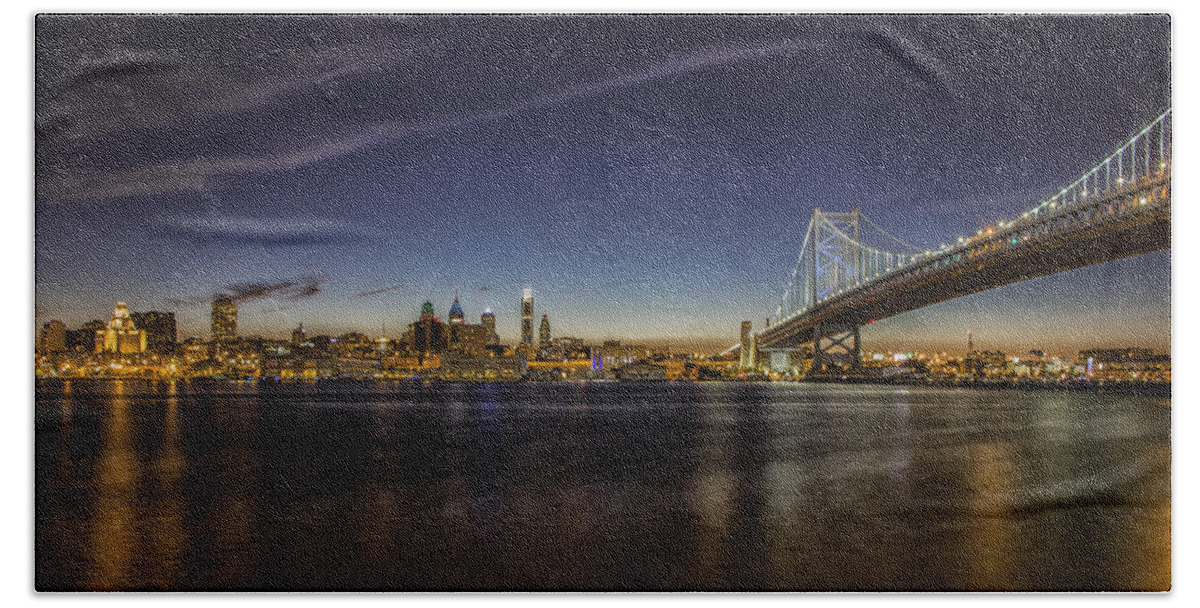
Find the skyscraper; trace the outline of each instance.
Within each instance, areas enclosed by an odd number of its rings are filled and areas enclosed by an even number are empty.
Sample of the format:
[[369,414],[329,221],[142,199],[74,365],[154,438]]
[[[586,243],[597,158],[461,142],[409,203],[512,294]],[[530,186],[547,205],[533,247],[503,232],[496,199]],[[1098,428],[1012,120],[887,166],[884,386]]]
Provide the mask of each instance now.
[[550,323],[548,319],[548,315],[544,313],[539,328],[539,346],[541,350],[549,349],[551,345],[551,332]]
[[52,319],[44,324],[39,339],[38,349],[42,354],[46,354],[66,350],[66,331],[64,323],[56,319]]
[[496,331],[496,323],[495,316],[490,307],[485,310],[481,316],[481,324],[485,329],[486,333],[486,346],[495,346],[499,344],[499,337]]
[[520,343],[522,347],[531,348],[533,344],[533,325],[534,303],[531,288],[524,288],[521,304],[521,339]]
[[450,308],[448,318],[449,328],[448,345],[451,350],[458,350],[463,337],[463,329],[465,322],[465,316],[456,290],[455,298]]
[[465,323],[465,316],[460,302],[457,293],[456,294],[454,300],[449,310],[448,321],[451,325]]
[[68,331],[66,337],[67,349],[76,352],[96,352],[95,348],[98,332],[102,332],[106,326],[105,322],[98,320],[93,320],[83,324],[79,330]]
[[303,345],[307,342],[307,334],[303,327],[302,321],[295,330],[293,330],[291,337],[291,342],[293,347],[299,347]]
[[410,325],[412,340],[411,349],[423,360],[425,353],[441,353],[445,351],[447,346],[447,338],[444,324],[434,314],[433,304],[427,300],[422,307],[420,320]]
[[233,299],[228,296],[222,295],[214,298],[211,309],[211,333],[213,341],[224,341],[234,339],[237,334],[237,306]]
[[146,332],[147,342],[147,350],[158,354],[174,354],[177,340],[177,332],[174,312],[149,311],[131,313],[131,317],[136,327]]
[[146,351],[146,333],[135,326],[127,306],[124,302],[118,302],[111,318],[105,330],[98,332],[96,343],[96,352],[105,352],[123,354],[132,354]]

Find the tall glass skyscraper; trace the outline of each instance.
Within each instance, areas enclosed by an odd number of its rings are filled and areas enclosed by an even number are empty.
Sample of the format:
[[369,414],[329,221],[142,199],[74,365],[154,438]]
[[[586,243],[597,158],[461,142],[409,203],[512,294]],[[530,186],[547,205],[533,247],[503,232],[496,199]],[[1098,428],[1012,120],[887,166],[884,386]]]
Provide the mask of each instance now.
[[533,345],[533,326],[534,304],[532,292],[532,288],[524,288],[521,304],[521,336],[520,345],[530,347]]
[[211,310],[211,335],[213,341],[220,341],[231,340],[237,336],[237,305],[231,297],[222,295],[213,299]]

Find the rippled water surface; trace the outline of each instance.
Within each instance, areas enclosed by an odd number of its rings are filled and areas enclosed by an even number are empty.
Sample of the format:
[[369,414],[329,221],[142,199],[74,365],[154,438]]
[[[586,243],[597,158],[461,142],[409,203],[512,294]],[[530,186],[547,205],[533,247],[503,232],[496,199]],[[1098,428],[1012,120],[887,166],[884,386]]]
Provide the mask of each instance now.
[[36,406],[36,585],[41,590],[116,589],[245,590],[300,589],[445,590],[457,589],[718,590],[1162,590],[1170,588],[1170,399],[1069,393],[780,383],[431,385],[382,383],[259,384],[119,381],[40,381]]

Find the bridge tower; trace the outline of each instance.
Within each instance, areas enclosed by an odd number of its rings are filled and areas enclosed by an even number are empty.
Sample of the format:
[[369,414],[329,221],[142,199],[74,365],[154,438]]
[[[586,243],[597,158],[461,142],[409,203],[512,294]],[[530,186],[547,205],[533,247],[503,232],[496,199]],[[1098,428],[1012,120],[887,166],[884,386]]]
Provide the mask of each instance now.
[[756,359],[755,338],[752,332],[752,325],[751,321],[742,321],[740,328],[740,367],[744,370],[749,370],[755,367]]
[[[881,319],[975,292],[1098,263],[1171,247],[1171,113],[1169,109],[1075,181],[1010,221],[1002,221],[937,248],[918,248],[890,234],[857,208],[848,213],[833,213],[814,208],[798,257],[772,321],[753,337],[759,362],[777,371],[799,371],[793,360],[805,353],[801,345],[813,344],[811,374],[838,373],[837,360],[844,358],[854,370],[862,368],[860,328]],[[972,335],[968,333],[967,358],[975,351]]]
[[[809,308],[816,308],[818,302],[863,282],[863,246],[861,240],[861,210],[857,206],[850,212],[837,213],[825,212],[815,206],[810,224],[808,240],[812,251],[807,252],[811,265],[805,277],[808,283],[805,290],[809,297]],[[852,371],[861,371],[860,327],[839,327],[816,323],[813,333],[813,357],[811,373],[820,374],[841,355],[849,356]]]

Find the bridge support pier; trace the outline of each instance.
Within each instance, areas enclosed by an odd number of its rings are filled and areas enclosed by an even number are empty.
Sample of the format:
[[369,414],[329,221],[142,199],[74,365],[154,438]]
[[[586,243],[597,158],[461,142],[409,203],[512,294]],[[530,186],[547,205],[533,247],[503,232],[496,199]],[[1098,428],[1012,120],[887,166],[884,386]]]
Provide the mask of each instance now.
[[862,371],[862,361],[860,343],[860,328],[856,327],[848,331],[828,331],[819,323],[814,329],[813,354],[813,363],[810,373],[817,374],[827,371],[840,354],[843,358],[848,357],[852,372],[858,372]]

